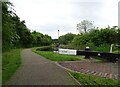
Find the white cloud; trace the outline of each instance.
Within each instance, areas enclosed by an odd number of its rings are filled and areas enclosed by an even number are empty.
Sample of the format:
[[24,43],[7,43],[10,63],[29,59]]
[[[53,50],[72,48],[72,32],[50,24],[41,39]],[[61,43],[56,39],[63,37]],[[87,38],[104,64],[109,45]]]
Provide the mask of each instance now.
[[81,20],[86,19],[93,21],[96,26],[103,27],[107,27],[107,25],[112,25],[110,26],[117,25],[118,15],[118,5],[118,0],[9,0],[15,5],[14,10],[15,8],[16,12],[21,19],[21,20],[25,20],[26,22],[27,27],[32,30],[36,30],[40,32],[45,34],[49,34],[53,38],[57,38],[57,34],[56,33],[59,28],[60,32],[60,36],[61,35],[65,34],[69,32],[75,33],[78,33],[76,29],[76,24],[80,22]]

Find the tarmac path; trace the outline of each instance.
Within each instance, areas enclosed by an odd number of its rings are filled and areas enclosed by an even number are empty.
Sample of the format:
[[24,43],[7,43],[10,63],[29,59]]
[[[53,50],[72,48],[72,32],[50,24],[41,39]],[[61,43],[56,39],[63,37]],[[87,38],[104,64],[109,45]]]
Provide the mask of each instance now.
[[5,84],[8,85],[78,85],[78,83],[68,74],[66,70],[56,65],[55,62],[53,62],[44,58],[37,54],[31,51],[31,49],[27,49],[23,50],[21,54],[22,62],[21,66],[19,68],[9,81]]

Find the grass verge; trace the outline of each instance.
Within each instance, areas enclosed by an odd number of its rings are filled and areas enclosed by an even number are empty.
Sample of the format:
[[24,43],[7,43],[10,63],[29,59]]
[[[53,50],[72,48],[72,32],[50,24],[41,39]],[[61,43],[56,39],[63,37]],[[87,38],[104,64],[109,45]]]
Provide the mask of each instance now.
[[20,65],[21,63],[21,57],[20,59],[21,56],[20,55],[21,49],[13,49],[7,52],[4,52],[2,55],[2,84],[4,85],[6,81],[8,81],[15,72]]
[[75,79],[79,81],[81,85],[89,85],[89,87],[101,87],[108,86],[112,87],[110,86],[114,87],[118,87],[118,85],[120,85],[118,82],[118,80],[116,80],[105,78],[99,77],[92,75],[84,74],[72,71],[69,71],[69,72]]
[[72,61],[79,60],[83,60],[84,58],[80,56],[68,55],[64,55],[60,54],[50,51],[36,51],[36,48],[33,48],[32,51],[44,57],[53,61]]

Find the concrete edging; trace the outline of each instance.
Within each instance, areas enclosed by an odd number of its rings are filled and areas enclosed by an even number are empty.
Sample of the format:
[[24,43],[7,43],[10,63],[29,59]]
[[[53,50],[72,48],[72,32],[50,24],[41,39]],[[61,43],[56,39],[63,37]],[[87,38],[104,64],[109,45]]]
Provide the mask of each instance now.
[[[57,63],[59,62],[55,62],[56,65],[68,71],[77,72],[75,71],[74,71],[70,69],[64,67],[59,64]],[[67,72],[70,76],[72,78],[80,85],[81,85],[79,81],[74,78],[69,72]]]

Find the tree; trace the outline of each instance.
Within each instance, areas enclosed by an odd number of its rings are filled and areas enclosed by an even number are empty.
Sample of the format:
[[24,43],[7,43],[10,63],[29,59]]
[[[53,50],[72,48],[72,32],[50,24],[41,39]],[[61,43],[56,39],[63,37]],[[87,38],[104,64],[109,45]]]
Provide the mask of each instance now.
[[32,33],[33,40],[32,44],[33,42],[33,46],[39,46],[43,45],[43,43],[42,39],[44,35],[41,33],[34,31]]
[[60,44],[64,44],[65,45],[72,42],[72,41],[75,36],[75,34],[69,33],[67,33],[67,34],[60,36],[59,40]]
[[19,36],[17,34],[15,30],[14,23],[13,19],[12,21],[13,16],[17,15],[14,13],[12,7],[10,10],[9,8],[13,6],[13,4],[9,2],[2,2],[2,45],[3,51],[7,50],[11,48],[13,48],[13,45],[15,48],[19,40]]
[[94,27],[92,21],[84,20],[82,21],[78,24],[77,25],[77,31],[78,29],[81,34],[84,30],[84,34],[85,33],[87,32]]
[[45,34],[43,38],[42,37],[43,41],[42,39],[43,45],[45,45],[46,46],[51,44],[52,42],[52,41],[51,37],[46,34]]
[[105,44],[109,45],[114,44],[120,44],[119,38],[120,36],[120,29],[116,29],[112,28],[108,27],[110,28],[99,29],[95,29],[91,31],[88,33],[78,35],[73,39],[72,43],[76,46],[80,45],[84,45],[93,44],[95,46],[99,46]]
[[20,19],[15,12],[15,10],[13,8],[13,4],[9,2],[2,2],[2,51],[6,51],[11,49],[13,48],[24,47],[39,46],[45,45],[49,45],[53,42],[52,41],[51,37],[47,35],[42,35],[44,34],[35,31],[31,33],[30,31],[27,27],[24,20],[21,21]]
[[52,41],[51,37],[46,34],[44,36],[43,34],[39,32],[33,31],[32,34],[33,40],[32,44],[33,42],[33,46],[46,46],[51,44],[52,42]]
[[4,51],[8,50],[12,48],[23,47],[30,47],[32,43],[32,38],[30,30],[26,27],[25,22],[26,21],[20,21],[20,18],[13,12],[16,11],[12,8],[13,6],[13,4],[9,2],[2,2],[2,20],[3,18],[2,23],[2,45],[3,51]]

